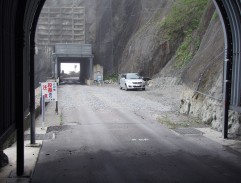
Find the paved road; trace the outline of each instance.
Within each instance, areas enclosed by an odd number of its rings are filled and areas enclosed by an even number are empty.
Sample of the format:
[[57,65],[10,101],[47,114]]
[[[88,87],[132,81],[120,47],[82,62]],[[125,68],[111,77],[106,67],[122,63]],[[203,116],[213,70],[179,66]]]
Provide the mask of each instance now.
[[61,82],[59,82],[63,85],[64,84],[76,84],[74,85],[79,84],[80,84],[79,77],[67,77],[69,78],[65,78],[61,79]]
[[224,147],[200,135],[188,136],[181,136],[166,128],[151,118],[150,115],[139,115],[149,108],[150,111],[157,110],[150,107],[153,105],[163,111],[171,110],[171,106],[167,106],[149,101],[146,102],[145,107],[139,106],[139,110],[134,110],[139,100],[142,104],[144,99],[139,96],[137,92],[144,92],[140,91],[129,92],[123,91],[116,88],[77,86],[73,85],[69,86],[66,85],[59,89],[59,96],[62,114],[63,126],[58,128],[50,128],[50,130],[59,130],[56,133],[56,139],[44,141],[32,180],[33,183],[83,183],[87,182],[122,183],[159,182],[157,183],[184,183],[188,182],[192,183],[225,182],[232,183],[241,181],[241,154]]

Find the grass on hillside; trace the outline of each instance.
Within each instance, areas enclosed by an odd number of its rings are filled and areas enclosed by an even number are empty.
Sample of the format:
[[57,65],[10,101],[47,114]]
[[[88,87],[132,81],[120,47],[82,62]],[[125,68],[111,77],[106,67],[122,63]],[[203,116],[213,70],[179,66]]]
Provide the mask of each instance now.
[[199,24],[208,2],[208,0],[177,0],[174,5],[170,12],[162,23],[161,22],[162,29],[164,33],[164,37],[168,40],[173,41],[177,40],[181,37],[184,37],[184,40],[178,49],[176,53],[176,60],[175,67],[180,68],[187,64],[193,57],[198,49],[200,45],[200,38],[197,36],[193,36],[194,31],[198,28]]

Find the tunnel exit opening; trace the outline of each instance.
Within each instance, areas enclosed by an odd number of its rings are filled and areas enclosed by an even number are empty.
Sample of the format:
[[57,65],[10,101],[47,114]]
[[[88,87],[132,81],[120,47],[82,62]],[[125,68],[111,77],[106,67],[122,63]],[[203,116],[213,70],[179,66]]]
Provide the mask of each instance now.
[[80,74],[81,76],[80,69],[80,63],[61,63],[60,66],[61,73],[60,74],[60,80],[59,78],[60,84],[79,84],[80,82]]

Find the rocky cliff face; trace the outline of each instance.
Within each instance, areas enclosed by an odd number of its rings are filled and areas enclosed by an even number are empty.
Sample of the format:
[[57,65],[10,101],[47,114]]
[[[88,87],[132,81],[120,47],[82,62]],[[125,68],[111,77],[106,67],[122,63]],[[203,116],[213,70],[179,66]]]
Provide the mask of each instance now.
[[[171,57],[170,55],[172,50],[168,41],[160,39],[162,38],[161,32],[159,35],[159,24],[170,10],[173,3],[171,2],[173,1],[163,0],[161,1],[139,1],[138,7],[136,4],[135,6],[136,8],[130,12],[129,18],[127,20],[124,31],[119,31],[117,35],[116,43],[114,48],[115,62],[118,62],[119,67],[118,70],[120,72],[141,72],[142,74],[151,76],[155,73],[159,72],[160,70],[167,62]],[[125,42],[121,39],[119,42],[118,38],[128,38]]]
[[186,87],[186,88],[181,97],[181,101],[180,112],[200,117],[204,123],[211,124],[217,129],[221,130],[222,114],[222,77],[223,69],[222,65],[224,56],[224,45],[223,34],[221,24],[217,17],[216,19],[212,18],[210,23],[202,39],[200,47],[196,54],[191,61],[187,66],[182,74],[182,79]]
[[[223,30],[218,15],[215,11],[215,7],[211,1],[186,1],[182,0],[174,1],[165,0],[159,1],[152,1],[147,2],[121,1],[113,1],[113,9],[116,14],[113,14],[114,46],[113,48],[115,65],[119,67],[117,72],[139,72],[146,76],[150,76],[154,78],[154,85],[182,84],[186,86],[180,97],[180,112],[192,116],[199,117],[204,123],[209,124],[218,130],[222,130],[223,111],[222,102],[222,82],[224,50]],[[241,134],[239,114],[233,113],[230,116],[229,132],[235,134]]]

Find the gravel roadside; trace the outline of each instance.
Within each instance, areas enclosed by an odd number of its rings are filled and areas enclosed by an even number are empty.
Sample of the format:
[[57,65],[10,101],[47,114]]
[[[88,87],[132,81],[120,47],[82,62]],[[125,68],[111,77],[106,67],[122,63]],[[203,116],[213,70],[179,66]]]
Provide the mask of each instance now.
[[[170,128],[187,127],[204,127],[205,125],[201,124],[198,119],[182,115],[178,112],[179,108],[179,98],[182,90],[182,86],[180,85],[164,86],[156,88],[152,87],[147,87],[145,91],[138,90],[130,91],[120,90],[117,85],[90,86],[82,85],[67,85],[59,87],[59,91],[64,90],[64,92],[59,92],[60,94],[59,99],[60,111],[72,110],[80,105],[80,103],[85,103],[86,105],[90,105],[93,111],[103,111],[112,110],[116,108],[123,108],[143,118],[151,119],[159,122]],[[75,99],[75,103],[69,103],[69,102],[73,96]]]

